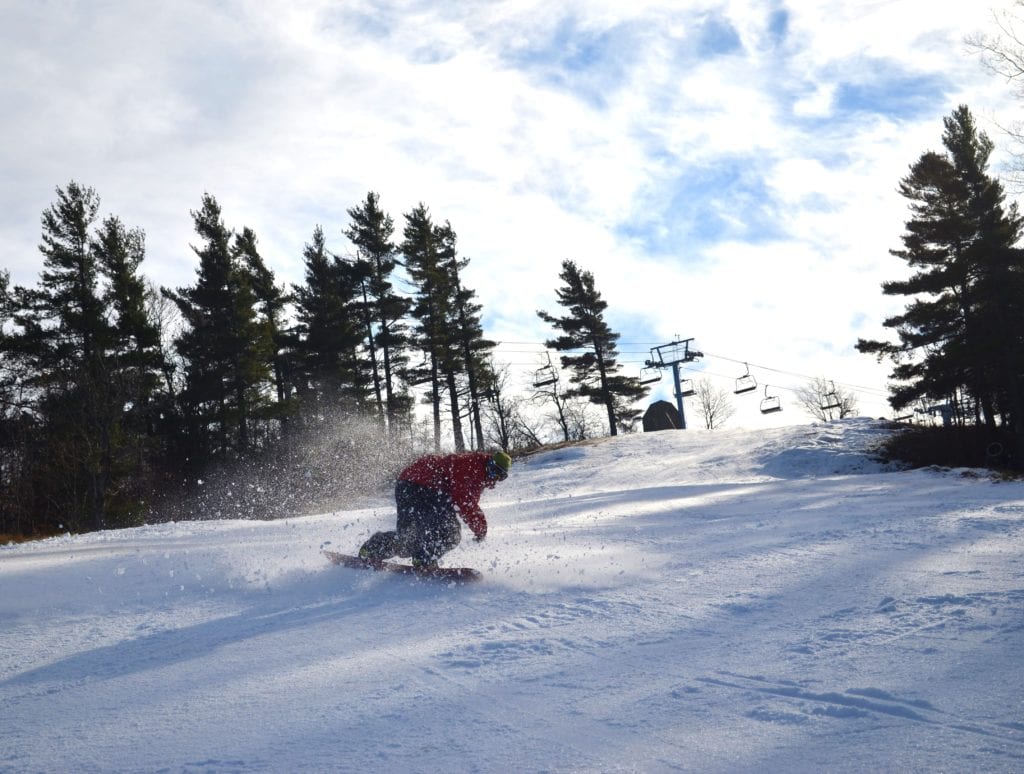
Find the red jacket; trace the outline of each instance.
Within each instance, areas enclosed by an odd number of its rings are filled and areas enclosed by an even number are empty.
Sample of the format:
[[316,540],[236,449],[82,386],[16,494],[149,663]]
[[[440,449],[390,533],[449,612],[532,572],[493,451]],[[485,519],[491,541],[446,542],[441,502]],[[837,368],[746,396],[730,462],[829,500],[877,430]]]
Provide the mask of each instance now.
[[422,457],[403,470],[399,476],[399,480],[406,481],[448,494],[458,509],[462,519],[479,540],[487,534],[487,524],[485,516],[479,505],[479,499],[485,487],[493,487],[496,482],[487,476],[486,465],[490,455],[482,452],[472,452],[442,456],[430,455]]

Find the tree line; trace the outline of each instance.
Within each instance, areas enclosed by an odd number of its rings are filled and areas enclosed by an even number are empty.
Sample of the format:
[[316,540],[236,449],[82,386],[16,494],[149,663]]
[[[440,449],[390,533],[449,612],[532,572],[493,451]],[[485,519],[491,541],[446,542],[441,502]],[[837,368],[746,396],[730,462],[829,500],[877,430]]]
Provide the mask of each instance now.
[[[130,526],[153,518],[272,517],[348,500],[385,482],[414,449],[523,448],[546,440],[492,355],[496,343],[484,335],[481,306],[464,279],[469,260],[460,254],[450,222],[437,223],[422,202],[404,215],[400,234],[373,191],[347,212],[348,255],[331,252],[319,224],[303,249],[304,277],[300,284],[280,284],[262,256],[254,230],[228,228],[216,198],[206,193],[194,212],[196,276],[191,286],[155,288],[142,275],[146,235],[112,215],[101,219],[97,192],[72,180],[41,215],[43,269],[35,287],[12,285],[8,272],[0,272],[0,534],[31,534]],[[884,321],[897,341],[858,340],[858,350],[893,361],[890,403],[898,411],[915,405],[939,409],[951,424],[979,424],[1010,445],[1013,464],[1024,463],[1024,251],[1017,246],[1024,231],[1024,219],[987,168],[994,146],[963,105],[944,121],[943,152],[926,151],[899,185],[911,208],[900,250],[890,251],[912,269],[908,278],[883,283],[883,293],[909,297],[905,311]],[[545,346],[560,353],[561,371],[524,400],[549,406],[548,419],[567,442],[600,433],[586,406],[601,408],[610,435],[634,426],[646,388],[620,371],[616,334],[604,319],[607,307],[590,272],[566,259],[555,294],[563,313],[536,311],[557,333]],[[419,421],[415,388],[422,393],[428,424]]]
[[[348,212],[351,221],[345,232],[355,251],[345,257],[329,251],[320,225],[304,249],[304,282],[288,287],[278,282],[260,252],[253,229],[229,230],[215,196],[207,194],[193,213],[198,264],[194,284],[176,288],[151,288],[140,271],[145,255],[145,234],[112,216],[99,220],[99,197],[93,189],[71,181],[41,216],[43,269],[36,287],[13,286],[6,272],[0,278],[2,304],[0,477],[4,532],[95,529],[138,523],[155,500],[177,486],[196,488],[208,472],[289,449],[292,440],[339,416],[372,422],[385,438],[409,435],[415,404],[410,384],[428,383],[434,422],[433,444],[440,448],[442,403],[447,403],[456,449],[484,445],[478,404],[492,377],[488,357],[494,344],[484,337],[474,291],[461,280],[468,260],[458,255],[456,233],[448,222],[436,223],[423,203],[408,212],[400,238],[374,192]],[[395,288],[400,257],[409,293]]]
[[[400,234],[373,191],[347,213],[348,255],[331,252],[319,224],[303,250],[304,278],[300,284],[279,283],[261,253],[253,228],[229,229],[216,198],[206,193],[193,216],[197,265],[191,286],[155,288],[144,277],[145,233],[113,216],[102,218],[96,190],[71,181],[42,214],[42,269],[36,287],[12,285],[8,272],[0,273],[0,533],[21,534],[89,530],[136,525],[163,511],[163,518],[285,515],[366,490],[387,479],[409,449],[510,447],[541,442],[508,389],[508,374],[492,362],[493,341],[484,336],[481,305],[464,279],[469,260],[459,254],[456,233],[449,222],[437,222],[422,202],[404,215]],[[615,335],[603,321],[604,304],[590,274],[568,261],[562,265],[570,314],[550,321],[567,332],[551,345],[589,348],[590,354],[565,356],[574,386],[557,394],[557,401],[583,400],[606,407],[611,431],[635,417],[627,402],[640,393],[617,373]],[[416,387],[423,394],[429,430],[417,418]]]

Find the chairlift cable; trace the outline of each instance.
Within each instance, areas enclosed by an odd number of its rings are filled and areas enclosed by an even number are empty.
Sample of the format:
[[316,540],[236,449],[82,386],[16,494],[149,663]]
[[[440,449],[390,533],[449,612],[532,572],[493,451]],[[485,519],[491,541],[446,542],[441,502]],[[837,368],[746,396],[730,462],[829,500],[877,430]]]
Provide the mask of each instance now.
[[[812,380],[820,377],[764,365],[709,352],[704,352],[704,359],[717,359],[729,362],[745,364],[749,368],[785,375],[805,380]],[[831,384],[854,390],[865,398],[874,397],[886,402],[889,397],[887,392],[879,388],[848,382],[829,380]],[[551,351],[544,342],[507,340],[498,342],[498,346],[512,345],[538,347],[540,349],[503,349],[510,354],[545,354]],[[644,342],[629,341],[617,344],[617,351],[620,356],[624,354],[646,354],[649,350],[628,350],[618,349],[622,346],[649,346]],[[698,368],[682,366],[680,367],[691,371],[721,378],[736,378]],[[647,360],[619,359],[620,365],[642,365]],[[589,347],[581,347],[564,351],[568,353],[588,351]],[[508,364],[521,366],[532,365],[527,363],[512,362]],[[795,393],[798,388],[778,387]]]
[[[805,374],[773,368],[772,367],[751,363],[750,365],[760,370],[764,370],[804,379],[808,379],[820,378]],[[873,391],[885,395],[877,388],[864,386],[840,381],[832,383],[862,391]],[[748,362],[706,352],[705,355],[708,358],[716,358],[736,363],[742,363],[746,364]]]

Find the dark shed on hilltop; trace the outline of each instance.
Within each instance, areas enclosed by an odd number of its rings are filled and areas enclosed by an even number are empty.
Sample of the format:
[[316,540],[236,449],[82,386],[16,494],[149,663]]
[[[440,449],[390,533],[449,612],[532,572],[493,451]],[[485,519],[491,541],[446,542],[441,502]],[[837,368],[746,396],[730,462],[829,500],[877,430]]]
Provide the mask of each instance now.
[[681,425],[680,417],[677,408],[667,401],[659,400],[649,406],[643,417],[643,432],[648,432],[675,429],[680,429]]

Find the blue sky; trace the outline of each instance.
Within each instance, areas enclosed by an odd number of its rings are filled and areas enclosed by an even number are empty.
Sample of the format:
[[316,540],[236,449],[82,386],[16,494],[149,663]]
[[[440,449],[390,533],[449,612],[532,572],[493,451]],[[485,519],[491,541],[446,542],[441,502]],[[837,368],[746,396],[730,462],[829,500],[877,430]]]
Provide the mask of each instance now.
[[[863,413],[886,414],[882,393],[889,368],[853,351],[856,338],[884,336],[881,321],[902,307],[880,293],[881,282],[901,275],[902,265],[887,252],[898,245],[907,210],[895,187],[919,154],[940,147],[943,117],[965,102],[997,143],[997,166],[1009,143],[998,129],[1020,113],[1007,85],[987,73],[961,42],[968,33],[992,30],[992,13],[1011,4],[919,1],[716,0],[385,2],[186,0],[166,5],[117,0],[46,2],[13,0],[0,6],[0,180],[0,255],[17,283],[37,281],[40,213],[70,179],[97,188],[102,209],[147,232],[146,274],[158,285],[181,286],[194,280],[191,212],[207,191],[219,198],[228,226],[254,228],[264,256],[282,282],[302,279],[301,250],[320,223],[333,250],[345,252],[346,211],[373,189],[397,222],[420,201],[455,228],[492,337],[503,342],[498,356],[525,374],[544,357],[541,342],[552,334],[534,311],[554,311],[560,261],[569,257],[594,274],[633,370],[651,346],[691,335],[710,356],[700,366],[724,387],[749,364],[765,381],[786,390],[815,375],[860,388]],[[795,408],[770,421],[807,421]]]

